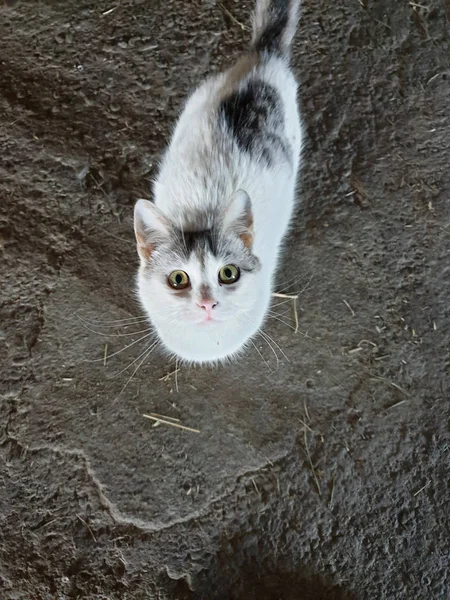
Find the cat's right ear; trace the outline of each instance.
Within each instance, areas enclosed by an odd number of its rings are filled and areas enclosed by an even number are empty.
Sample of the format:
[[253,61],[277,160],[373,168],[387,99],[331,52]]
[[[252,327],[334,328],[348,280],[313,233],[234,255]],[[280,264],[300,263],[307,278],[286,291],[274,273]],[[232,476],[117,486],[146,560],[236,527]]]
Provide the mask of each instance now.
[[137,244],[137,251],[142,261],[146,262],[150,259],[153,252],[159,243],[170,237],[170,225],[168,221],[152,202],[144,199],[140,199],[135,203],[134,214],[134,227]]

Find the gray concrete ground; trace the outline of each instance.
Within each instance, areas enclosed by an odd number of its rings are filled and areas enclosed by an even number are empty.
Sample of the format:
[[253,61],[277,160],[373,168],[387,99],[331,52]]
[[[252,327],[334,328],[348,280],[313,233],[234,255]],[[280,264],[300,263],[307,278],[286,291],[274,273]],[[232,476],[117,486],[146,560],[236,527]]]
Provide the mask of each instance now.
[[[140,342],[104,362],[104,351],[112,354],[138,338],[143,325],[112,327],[104,322],[140,315],[133,291],[136,260],[131,218],[135,197],[148,195],[149,181],[186,94],[209,72],[228,66],[246,46],[251,1],[51,0],[7,2],[0,9],[0,222],[1,264],[0,597],[6,599],[316,600],[325,599],[449,599],[449,468],[450,184],[449,3],[445,0],[344,0],[337,2],[306,0],[294,54],[307,137],[298,208],[280,272],[278,289],[299,293],[299,332],[293,332],[290,304],[277,306],[282,322],[272,319],[265,329],[291,361],[279,354],[280,365],[262,339],[257,344],[267,364],[253,351],[234,366],[211,369],[180,368],[175,382],[174,365],[155,352],[122,391],[135,366],[125,369],[142,352]],[[170,416],[201,433],[154,424],[141,415],[152,412]]]

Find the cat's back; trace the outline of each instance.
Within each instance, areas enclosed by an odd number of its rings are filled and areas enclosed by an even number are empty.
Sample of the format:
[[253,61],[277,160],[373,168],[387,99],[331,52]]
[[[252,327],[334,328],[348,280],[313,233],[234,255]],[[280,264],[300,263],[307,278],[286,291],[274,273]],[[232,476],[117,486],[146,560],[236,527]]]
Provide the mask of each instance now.
[[296,172],[301,144],[301,131],[296,99],[297,85],[294,77],[285,60],[277,56],[262,56],[252,53],[243,57],[231,68],[204,81],[189,98],[175,128],[172,139],[164,157],[159,179],[161,192],[163,183],[166,187],[165,208],[179,208],[181,197],[192,206],[206,203],[217,204],[222,197],[226,200],[239,184],[246,189],[254,188],[255,179],[261,180],[262,172],[271,182],[279,174],[283,176],[284,166]]
[[[301,128],[297,104],[297,84],[289,65],[289,51],[298,19],[298,0],[257,0],[253,24],[254,32],[250,51],[224,72],[209,78],[196,89],[187,101],[174,130],[173,136],[162,162],[161,169],[154,186],[155,201],[160,209],[183,226],[184,216],[204,213],[217,216],[229,201],[230,196],[239,189],[245,190],[251,198],[255,216],[255,225],[262,224],[261,235],[275,221],[281,236],[292,210],[301,146]],[[280,236],[272,231],[275,241]]]
[[230,68],[222,73],[207,78],[189,97],[177,123],[169,148],[167,153],[175,153],[184,147],[192,151],[202,147],[201,140],[204,146],[212,142],[220,142],[221,135],[224,139],[237,136],[242,130],[251,128],[253,136],[267,133],[267,126],[271,118],[278,117],[281,125],[288,131],[299,126],[299,118],[296,99],[297,93],[297,83],[292,72],[284,58],[276,55],[259,55],[255,52],[243,56]]

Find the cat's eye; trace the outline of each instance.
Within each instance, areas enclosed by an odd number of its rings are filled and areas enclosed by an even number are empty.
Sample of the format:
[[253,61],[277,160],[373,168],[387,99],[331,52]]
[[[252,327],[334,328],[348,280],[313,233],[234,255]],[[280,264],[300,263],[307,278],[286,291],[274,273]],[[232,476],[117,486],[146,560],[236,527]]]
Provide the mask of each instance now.
[[175,270],[170,273],[168,277],[168,283],[173,289],[180,290],[186,289],[190,284],[190,280],[188,274],[181,270]]
[[224,284],[231,284],[235,283],[239,280],[240,276],[240,269],[234,265],[230,264],[221,268],[219,272],[219,281]]

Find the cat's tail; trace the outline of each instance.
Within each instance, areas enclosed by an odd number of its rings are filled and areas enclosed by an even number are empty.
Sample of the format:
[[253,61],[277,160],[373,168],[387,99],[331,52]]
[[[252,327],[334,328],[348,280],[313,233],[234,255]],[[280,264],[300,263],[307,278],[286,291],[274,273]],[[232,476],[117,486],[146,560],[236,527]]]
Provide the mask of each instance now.
[[256,0],[256,7],[253,19],[253,31],[252,46],[256,51],[288,56],[293,38],[298,24],[300,0]]

